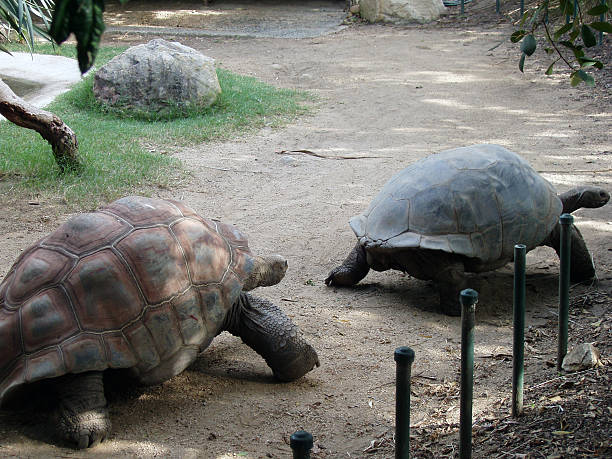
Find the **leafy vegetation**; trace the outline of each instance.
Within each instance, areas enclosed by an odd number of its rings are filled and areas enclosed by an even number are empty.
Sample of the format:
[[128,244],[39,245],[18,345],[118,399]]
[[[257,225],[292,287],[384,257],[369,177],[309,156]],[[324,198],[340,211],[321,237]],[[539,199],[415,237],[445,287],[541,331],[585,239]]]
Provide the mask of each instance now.
[[[0,28],[0,41],[10,42],[10,34],[13,30],[17,35],[19,40],[23,40],[31,51],[36,35],[40,36],[47,40],[51,39],[47,32],[51,21],[51,13],[54,4],[52,0],[0,0],[0,26],[5,26],[7,29]],[[7,48],[0,42],[0,51],[7,51]],[[42,21],[43,27],[36,25]]]
[[[154,187],[169,187],[186,178],[188,173],[172,155],[172,151],[179,147],[217,139],[230,138],[264,126],[278,126],[307,111],[306,102],[310,96],[302,92],[275,88],[250,77],[240,76],[223,69],[218,69],[218,76],[222,92],[216,103],[207,109],[174,120],[156,119],[151,115],[143,117],[109,110],[97,102],[92,91],[92,75],[88,75],[70,91],[60,96],[47,108],[65,119],[78,135],[84,168],[79,174],[69,172],[62,175],[48,152],[48,145],[35,133],[5,122],[0,122],[0,181],[11,176],[10,185],[14,193],[26,191],[33,194],[63,195],[66,201],[79,207],[94,207],[101,201],[107,201],[135,190],[143,192]],[[101,64],[124,49],[101,47],[97,62]],[[61,46],[62,55],[75,55],[74,47]],[[48,44],[37,48],[37,52],[54,52],[53,48]]]
[[545,73],[551,75],[556,64],[560,62],[564,64],[571,70],[570,79],[572,86],[577,86],[581,81],[593,87],[595,83],[593,76],[585,70],[590,69],[602,69],[604,65],[601,61],[592,58],[587,55],[585,50],[597,45],[596,33],[612,33],[612,24],[604,19],[609,12],[609,7],[603,0],[601,4],[595,5],[591,0],[541,0],[525,12],[519,23],[520,29],[515,31],[511,36],[511,41],[515,43],[521,42],[520,48],[522,53],[519,63],[519,68],[522,73],[526,58],[534,53],[537,47],[537,36],[542,36],[548,45],[544,50],[549,54],[555,56],[553,61],[548,67]]

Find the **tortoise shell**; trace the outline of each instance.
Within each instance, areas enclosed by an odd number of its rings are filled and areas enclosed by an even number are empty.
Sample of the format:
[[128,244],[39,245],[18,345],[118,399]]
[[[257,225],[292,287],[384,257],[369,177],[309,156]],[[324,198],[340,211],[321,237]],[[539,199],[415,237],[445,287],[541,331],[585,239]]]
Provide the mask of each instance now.
[[143,381],[152,383],[167,379],[183,370],[220,331],[227,313],[241,293],[243,281],[253,269],[253,261],[245,236],[232,226],[202,218],[191,209],[180,202],[140,197],[125,197],[95,212],[77,215],[23,252],[0,285],[0,399],[22,384],[66,374],[111,368],[130,368]]
[[540,245],[557,223],[562,210],[562,204],[551,184],[542,177],[520,156],[498,145],[483,144],[447,150],[427,157],[402,170],[388,181],[363,214],[352,218],[349,224],[365,249],[376,247],[379,251],[413,248],[439,250],[476,259],[486,268],[513,259],[514,244],[525,244],[528,250]]

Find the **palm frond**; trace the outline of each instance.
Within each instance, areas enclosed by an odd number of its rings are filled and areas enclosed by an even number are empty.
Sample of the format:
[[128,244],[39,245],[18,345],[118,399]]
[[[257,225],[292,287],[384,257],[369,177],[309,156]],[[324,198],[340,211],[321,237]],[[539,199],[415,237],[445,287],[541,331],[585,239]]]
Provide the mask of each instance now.
[[[10,30],[15,31],[18,37],[26,42],[31,50],[36,36],[39,36],[49,41],[48,29],[54,4],[53,0],[0,0],[0,25]],[[10,34],[2,34],[3,40],[10,41]],[[0,45],[0,50],[6,51],[6,49]]]

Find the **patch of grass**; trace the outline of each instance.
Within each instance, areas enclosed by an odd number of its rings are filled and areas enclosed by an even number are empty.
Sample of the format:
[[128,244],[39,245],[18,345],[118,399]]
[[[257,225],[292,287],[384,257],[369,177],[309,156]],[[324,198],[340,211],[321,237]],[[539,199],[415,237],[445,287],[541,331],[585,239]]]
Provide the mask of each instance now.
[[[77,135],[80,153],[86,168],[79,174],[61,174],[55,163],[50,147],[36,132],[0,121],[0,186],[5,192],[20,193],[26,191],[32,196],[62,197],[73,208],[92,208],[123,195],[132,193],[147,194],[154,188],[171,188],[185,180],[188,173],[180,162],[167,154],[178,148],[212,140],[232,138],[265,126],[280,126],[309,110],[304,102],[312,99],[307,93],[276,88],[249,77],[237,75],[220,68],[217,72],[222,92],[214,106],[201,110],[192,110],[182,117],[173,119],[157,119],[151,114],[132,114],[104,107],[93,96],[93,71],[68,92],[59,96],[45,109],[59,116]],[[64,55],[72,57],[75,52],[73,46],[52,47],[48,44],[36,45],[35,52],[56,54],[58,50]],[[101,65],[126,48],[102,47],[96,64]],[[14,45],[10,45],[12,50],[23,50]]]

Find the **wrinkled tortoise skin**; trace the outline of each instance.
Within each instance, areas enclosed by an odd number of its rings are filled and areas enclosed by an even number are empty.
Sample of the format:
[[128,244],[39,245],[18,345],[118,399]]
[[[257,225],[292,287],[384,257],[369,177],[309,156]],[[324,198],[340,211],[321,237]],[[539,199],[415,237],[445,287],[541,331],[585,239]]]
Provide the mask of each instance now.
[[76,216],[26,250],[17,260],[0,286],[0,401],[14,389],[23,384],[67,374],[112,368],[130,368],[142,382],[153,383],[167,379],[168,371],[176,375],[189,364],[194,354],[208,345],[222,327],[227,312],[240,294],[243,280],[253,270],[253,261],[244,235],[231,226],[200,217],[192,209],[178,202],[127,196],[95,212]]

